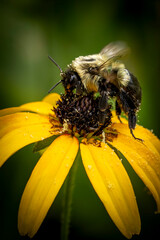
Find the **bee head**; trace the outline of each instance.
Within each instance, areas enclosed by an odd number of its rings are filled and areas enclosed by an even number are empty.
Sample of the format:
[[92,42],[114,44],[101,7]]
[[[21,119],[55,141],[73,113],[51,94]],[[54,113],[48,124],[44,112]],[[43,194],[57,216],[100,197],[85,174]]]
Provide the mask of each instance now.
[[72,71],[70,68],[68,69],[63,73],[61,74],[62,78],[62,80],[61,81],[65,89],[70,91],[74,90],[77,85],[77,81],[78,83],[80,78],[79,75],[76,73],[78,72]]

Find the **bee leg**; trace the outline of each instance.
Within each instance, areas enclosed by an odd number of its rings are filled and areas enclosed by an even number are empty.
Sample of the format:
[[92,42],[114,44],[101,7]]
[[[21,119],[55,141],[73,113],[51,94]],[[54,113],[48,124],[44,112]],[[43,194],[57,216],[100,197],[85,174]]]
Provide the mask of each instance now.
[[101,127],[105,122],[105,121],[107,114],[104,110],[103,113],[101,110],[99,113],[99,120]]
[[105,120],[107,115],[108,101],[108,96],[107,91],[104,91],[104,90],[100,92],[101,96],[99,100],[99,111],[100,109],[99,116],[99,121],[102,126],[105,122]]
[[116,102],[116,114],[120,122],[121,124],[122,122],[120,118],[121,113],[121,109],[119,105],[117,99]]
[[133,132],[134,128],[135,130],[136,122],[137,120],[136,115],[134,110],[129,110],[128,117],[128,122],[130,130],[131,133],[134,138],[135,139],[140,141],[143,142],[143,140],[139,138],[135,137],[134,133]]
[[107,109],[108,105],[108,96],[107,91],[102,91],[100,92],[101,96],[99,100],[99,108],[101,112],[103,112]]
[[143,142],[144,140],[140,138],[135,137],[134,132],[133,134],[133,129],[130,128],[130,131],[135,140],[137,140]]
[[84,87],[81,81],[78,80],[76,84],[76,94],[81,95],[84,93]]
[[142,139],[138,138],[135,137],[133,133],[133,131],[135,128],[137,120],[136,116],[136,112],[135,108],[136,109],[134,104],[127,94],[123,89],[121,89],[120,94],[120,99],[123,109],[125,113],[128,113],[128,123],[130,131],[132,135],[136,140],[143,141]]
[[100,111],[99,117],[99,121],[100,125],[98,129],[94,132],[93,136],[99,135],[99,134],[103,133],[103,129],[109,125],[111,124],[111,120],[112,114],[110,110],[110,107],[103,112]]

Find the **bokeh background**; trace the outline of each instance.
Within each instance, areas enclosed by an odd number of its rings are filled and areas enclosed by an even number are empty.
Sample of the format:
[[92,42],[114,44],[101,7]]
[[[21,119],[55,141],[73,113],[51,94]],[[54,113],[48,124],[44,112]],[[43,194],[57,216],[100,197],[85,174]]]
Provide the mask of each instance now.
[[[98,53],[109,41],[124,40],[131,48],[131,55],[125,61],[127,66],[138,78],[142,87],[143,95],[141,110],[139,114],[139,124],[149,129],[153,129],[154,133],[160,137],[159,126],[159,117],[160,109],[159,105],[160,81],[160,1],[152,0],[137,0],[133,1],[123,0],[87,1],[39,0],[1,0],[0,7],[0,96],[0,108],[16,106],[27,102],[41,100],[52,86],[60,79],[59,70],[47,59],[48,55],[52,56],[63,69],[77,56]],[[70,239],[82,240],[125,239],[112,222],[94,191],[79,159],[79,165],[74,192],[70,232]],[[33,146],[28,146],[18,152],[6,162],[0,171],[0,240],[29,239],[25,237],[20,237],[17,228],[17,217],[18,207],[23,190],[33,168],[38,160],[39,155],[32,153]],[[142,222],[142,230],[140,236],[134,236],[133,240],[153,238],[160,232],[160,216],[154,213],[156,209],[156,204],[148,190],[140,180],[126,161],[123,162],[131,178],[137,199]],[[39,231],[33,239],[60,239],[61,201],[63,197],[63,187],[57,197]],[[63,87],[60,85],[54,90],[59,93],[63,92]]]

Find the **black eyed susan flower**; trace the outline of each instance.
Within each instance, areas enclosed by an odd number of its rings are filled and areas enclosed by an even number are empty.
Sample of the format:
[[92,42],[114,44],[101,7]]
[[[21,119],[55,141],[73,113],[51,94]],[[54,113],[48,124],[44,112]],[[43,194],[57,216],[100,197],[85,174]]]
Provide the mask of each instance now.
[[[76,97],[69,99],[65,96],[56,94],[50,94],[40,102],[34,102],[25,104],[19,107],[4,109],[0,111],[0,165],[2,166],[9,157],[17,151],[28,144],[35,143],[38,150],[45,148],[45,150],[34,169],[26,186],[20,203],[18,215],[18,228],[21,235],[28,235],[32,238],[38,230],[61,187],[71,168],[78,152],[80,151],[84,167],[89,178],[96,192],[113,221],[121,232],[127,238],[131,238],[133,234],[140,234],[141,224],[137,203],[131,182],[125,169],[121,161],[118,156],[118,152],[124,155],[138,175],[151,192],[157,204],[157,212],[160,213],[160,142],[156,136],[148,130],[142,127],[137,125],[135,131],[135,136],[144,142],[134,139],[130,133],[127,120],[123,119],[121,124],[114,113],[109,110],[107,116],[108,122],[105,129],[101,129],[98,123],[97,101],[91,96]],[[50,142],[50,145],[45,143]]]

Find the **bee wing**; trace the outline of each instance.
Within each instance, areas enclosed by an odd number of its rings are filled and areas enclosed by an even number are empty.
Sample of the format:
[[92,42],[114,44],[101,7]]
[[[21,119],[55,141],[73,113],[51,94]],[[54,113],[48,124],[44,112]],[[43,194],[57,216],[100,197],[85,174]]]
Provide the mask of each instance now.
[[123,57],[129,53],[129,47],[123,42],[113,42],[111,43],[106,46],[101,50],[100,55],[102,55],[105,59],[106,57],[106,63],[108,64],[112,62],[117,60],[118,59]]

